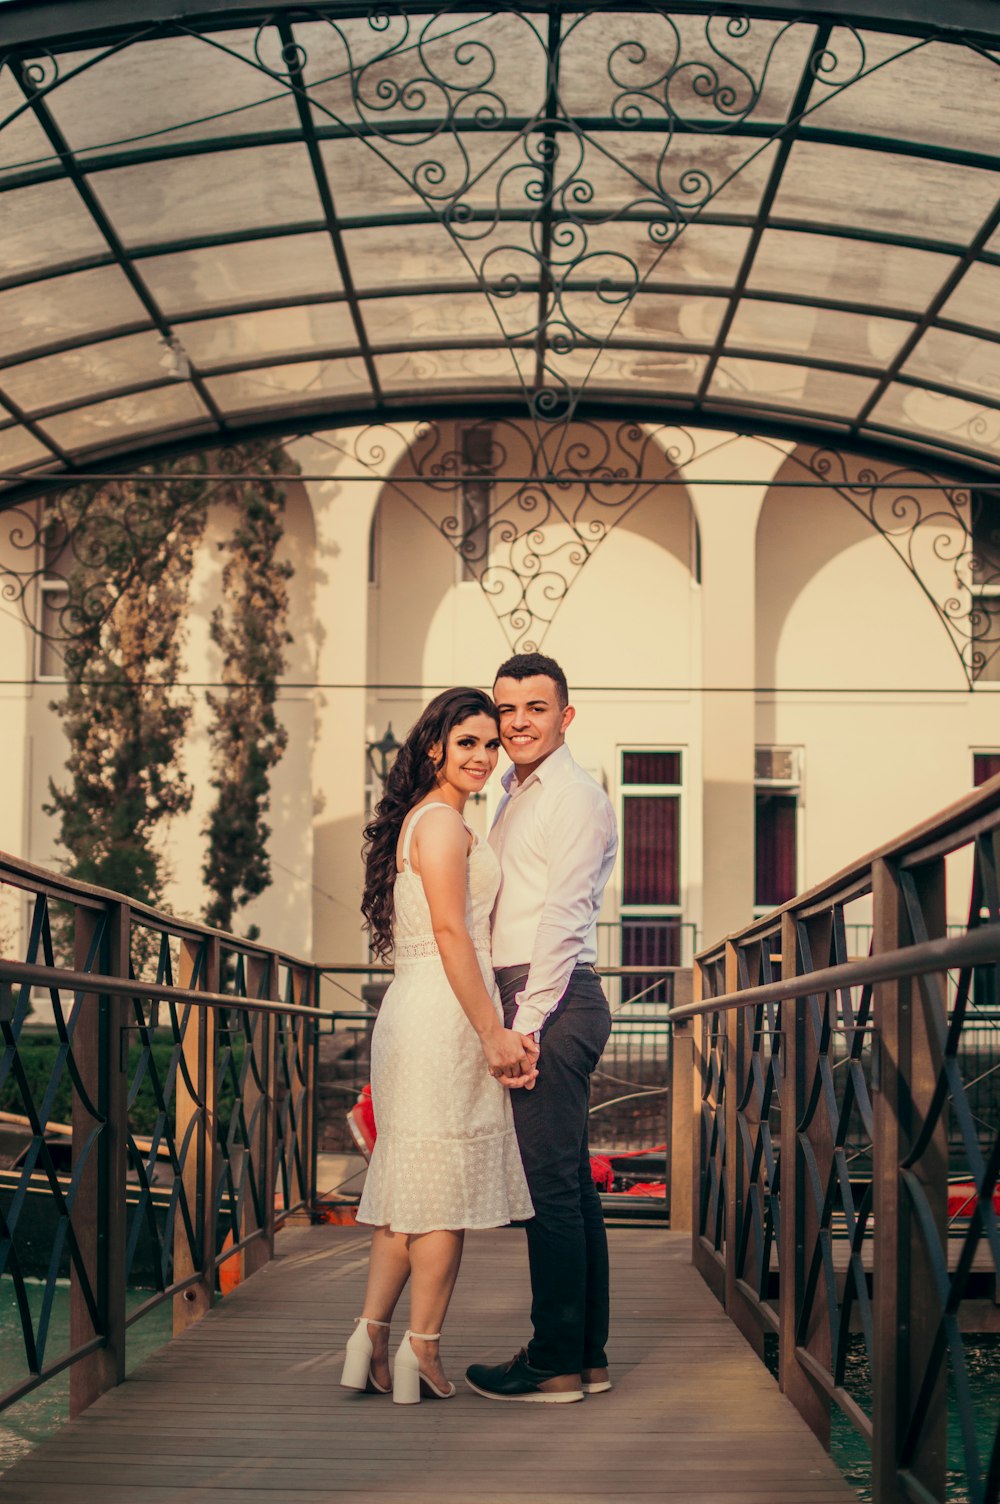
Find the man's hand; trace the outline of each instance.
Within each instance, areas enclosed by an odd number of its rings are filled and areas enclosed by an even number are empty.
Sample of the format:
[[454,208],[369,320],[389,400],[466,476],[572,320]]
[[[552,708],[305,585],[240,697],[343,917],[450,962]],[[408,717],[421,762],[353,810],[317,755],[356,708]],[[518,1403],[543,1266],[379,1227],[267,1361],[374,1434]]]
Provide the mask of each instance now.
[[539,1043],[533,1035],[519,1035],[527,1058],[527,1064],[518,1074],[510,1073],[501,1074],[496,1077],[500,1084],[509,1088],[522,1088],[532,1090],[538,1077],[538,1061],[540,1053]]
[[482,1046],[490,1073],[497,1079],[508,1076],[519,1080],[529,1068],[529,1056],[525,1046],[524,1036],[517,1032],[503,1028],[498,1021],[497,1027],[482,1039]]

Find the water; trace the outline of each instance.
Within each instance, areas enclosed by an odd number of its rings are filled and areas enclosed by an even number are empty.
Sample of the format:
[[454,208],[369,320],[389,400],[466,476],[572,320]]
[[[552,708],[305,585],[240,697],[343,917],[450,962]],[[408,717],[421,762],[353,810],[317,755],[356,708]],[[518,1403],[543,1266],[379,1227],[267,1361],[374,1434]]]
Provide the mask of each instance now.
[[[964,1348],[975,1415],[975,1425],[981,1467],[985,1469],[994,1437],[1000,1400],[1000,1334],[965,1333]],[[867,1444],[844,1414],[832,1406],[830,1455],[864,1503],[870,1504],[872,1493],[870,1457]],[[959,1424],[957,1399],[949,1370],[947,1460],[947,1504],[970,1504],[970,1495]],[[871,1374],[863,1338],[857,1334],[850,1338],[844,1385],[850,1395],[870,1414]],[[769,1334],[765,1339],[765,1361],[773,1376],[777,1378],[777,1338]]]
[[[0,1473],[69,1419],[69,1373],[67,1369],[0,1414]],[[11,1279],[0,1280],[0,1393],[27,1378],[20,1321]],[[170,1338],[172,1331],[172,1301],[164,1300],[127,1331],[126,1372],[130,1372]],[[69,1346],[69,1281],[60,1281],[56,1289],[46,1353],[53,1360]],[[44,1282],[26,1282],[32,1317],[37,1319],[44,1295]],[[132,1311],[150,1297],[148,1289],[127,1292],[127,1310]]]

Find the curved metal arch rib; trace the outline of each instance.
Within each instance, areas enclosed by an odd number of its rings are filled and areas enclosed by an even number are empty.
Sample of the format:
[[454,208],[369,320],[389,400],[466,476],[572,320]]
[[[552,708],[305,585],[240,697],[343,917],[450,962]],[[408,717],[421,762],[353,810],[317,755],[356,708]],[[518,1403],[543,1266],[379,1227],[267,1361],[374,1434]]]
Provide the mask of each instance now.
[[[853,54],[846,64],[831,51],[831,26],[818,24],[791,105],[745,162],[723,175],[669,158],[676,135],[720,135],[746,123],[762,96],[776,46],[805,16],[779,4],[745,7],[680,5],[674,10],[704,29],[692,48],[671,13],[658,7],[646,17],[663,32],[659,56],[647,34],[610,37],[603,66],[613,99],[609,114],[622,132],[652,123],[660,130],[649,163],[615,159],[601,133],[562,100],[559,63],[564,45],[597,15],[627,15],[614,5],[584,5],[570,14],[551,13],[545,38],[533,5],[501,5],[489,15],[520,19],[545,59],[545,87],[523,122],[495,83],[499,58],[476,32],[478,15],[432,60],[449,7],[403,3],[377,14],[340,4],[219,11],[208,5],[164,20],[153,6],[129,13],[132,30],[115,33],[111,5],[101,11],[102,39],[108,49],[151,35],[196,38],[251,66],[295,99],[355,325],[357,345],[340,353],[363,362],[378,410],[388,410],[350,274],[310,112],[326,109],[309,91],[308,59],[292,28],[303,20],[324,21],[342,42],[354,119],[326,113],[403,181],[461,252],[497,323],[496,351],[512,363],[533,422],[550,430],[549,465],[557,458],[565,421],[576,414],[599,361],[609,354],[621,318],[662,257],[724,187],[770,144],[779,149],[748,252],[737,278],[719,335],[705,354],[702,378],[690,405],[675,406],[694,415],[722,408],[756,423],[761,404],[709,391],[789,149],[818,79],[835,90],[849,86],[865,72],[865,41],[842,24],[837,45]],[[655,259],[641,268],[630,254],[592,241],[597,228],[618,223],[625,214],[641,214]],[[480,136],[518,125],[487,167],[474,166],[465,147],[465,117],[474,118]],[[629,182],[626,206],[595,202],[593,165],[606,157]],[[189,374],[216,439],[242,422],[216,404],[204,373],[192,365]],[[48,96],[60,85],[56,47],[48,68],[35,69],[27,103],[44,122]],[[144,290],[141,267],[118,247],[115,253],[164,340],[172,339],[167,321]],[[360,15],[384,42],[373,56],[355,57],[341,23]],[[250,58],[231,49],[226,33],[238,23],[259,26]],[[504,315],[518,292],[535,296],[535,313],[513,328]],[[10,416],[46,444],[45,411],[36,419],[9,401]],[[740,51],[757,18],[779,23],[762,39],[763,54]],[[489,236],[494,229],[511,230],[509,194],[514,193],[526,234]],[[918,36],[950,36],[928,12],[914,20]],[[60,155],[93,214],[85,170],[74,171],[70,151]],[[101,395],[128,399],[155,389],[148,381]],[[485,217],[469,196],[491,175]],[[281,419],[297,427],[307,404],[293,399]],[[821,350],[812,357],[821,369],[849,371]],[[735,348],[734,354],[781,362],[776,353]],[[51,443],[53,455],[72,471],[75,457]],[[864,14],[866,27],[887,25],[888,17]],[[880,385],[863,410],[865,427],[879,428],[868,416]],[[963,432],[957,430],[953,449],[963,453]],[[490,341],[468,342],[470,353]]]
[[[138,24],[161,25],[182,17],[186,24],[211,25],[253,24],[265,16],[278,17],[302,10],[297,0],[272,0],[266,5],[232,4],[222,0],[197,0],[184,5],[175,0],[18,0],[4,7],[4,31],[11,45],[33,47],[98,44],[118,30]],[[1000,14],[993,0],[949,0],[945,22],[939,0],[845,0],[836,13],[842,24],[899,34],[924,35],[945,30],[983,47],[1000,47]],[[827,20],[831,9],[826,0],[719,0],[711,9],[723,14],[741,14],[752,18],[786,20]],[[338,0],[327,7],[344,18],[369,14],[370,0]],[[549,0],[523,0],[519,8],[529,13],[547,13]],[[702,10],[706,7],[681,0],[671,7],[678,12]],[[606,5],[580,0],[578,10],[611,8]],[[409,5],[410,10],[426,9],[426,5]]]

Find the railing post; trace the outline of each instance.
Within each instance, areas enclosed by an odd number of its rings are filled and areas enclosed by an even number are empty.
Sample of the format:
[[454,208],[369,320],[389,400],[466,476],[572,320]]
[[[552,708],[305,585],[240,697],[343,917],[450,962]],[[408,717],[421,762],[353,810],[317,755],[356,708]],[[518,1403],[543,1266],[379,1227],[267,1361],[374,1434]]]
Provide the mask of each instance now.
[[[95,1295],[104,1345],[70,1367],[70,1416],[76,1416],[107,1390],[122,1382],[125,1371],[125,1292],[127,1091],[126,1060],[122,1058],[128,1036],[124,1031],[127,1003],[119,996],[89,994],[82,999],[81,1011],[74,1035],[74,1055],[84,1088],[106,1120],[79,1183],[74,1206],[74,1226],[91,1288]],[[128,978],[130,912],[127,903],[113,904],[104,964],[111,975]],[[87,1342],[95,1334],[77,1271],[71,1263],[70,1339],[73,1346]],[[83,906],[75,908],[74,966],[83,970],[99,916]],[[77,1094],[73,1098],[73,1148],[74,1164],[94,1125]]]
[[[319,1118],[318,1103],[320,1024],[318,1018],[310,1021],[309,1036],[310,1059],[308,1076],[310,1097],[310,1125],[308,1167],[309,1186],[307,1200],[310,1208],[315,1207],[319,1195],[318,1172],[319,1132]],[[310,981],[309,992],[311,1005],[318,1011],[320,1007],[322,975],[318,969],[310,967]]]
[[[194,1210],[195,1230],[200,1242],[196,1259],[188,1245],[182,1220],[175,1220],[174,1255],[174,1279],[178,1282],[196,1273],[201,1277],[173,1299],[173,1328],[175,1336],[204,1315],[214,1303],[216,1255],[216,1200],[220,1169],[217,1142],[217,1053],[215,1009],[192,1005],[195,1015],[186,1028],[182,1047],[188,1072],[196,1087],[197,1099],[190,1095],[182,1072],[178,1071],[175,1092],[176,1142],[183,1142],[191,1117],[198,1114],[194,1145],[185,1162],[183,1184],[188,1203]],[[204,963],[201,969],[201,990],[216,992],[220,991],[220,944],[215,935],[200,942],[181,940],[179,985],[191,987],[200,953],[204,946]]]
[[[738,1285],[737,1259],[745,1208],[745,1167],[739,1125],[739,1107],[744,1080],[747,1048],[747,1014],[743,1008],[731,1008],[726,1011],[727,1051],[727,1073],[725,1097],[726,1176],[725,1307],[728,1315],[759,1356],[763,1358],[763,1333]],[[725,989],[727,993],[737,991],[741,986],[738,949],[728,940],[725,947]]]
[[[259,1148],[258,1177],[263,1214],[263,1237],[256,1239],[239,1255],[242,1273],[248,1277],[273,1258],[275,1230],[274,1186],[275,1170],[275,1023],[271,1014],[250,1014],[254,1048],[263,1087],[259,1088],[250,1071],[243,1101],[248,1124],[260,1100],[258,1143]],[[248,992],[250,997],[277,1000],[278,957],[273,953],[248,957]],[[243,1200],[242,1237],[254,1230],[247,1222],[253,1210],[252,1199],[248,1194]]]
[[[926,1368],[940,1314],[927,1253],[913,1218],[899,1170],[920,1127],[934,1089],[938,1063],[927,1009],[913,1006],[919,984],[900,978],[876,985],[874,996],[874,1075],[873,1194],[874,1231],[873,1498],[876,1504],[893,1504],[903,1496],[898,1474],[903,1464],[929,1497],[944,1499],[946,1480],[946,1401],[944,1364],[922,1430],[916,1456],[903,1460],[903,1445],[913,1399]],[[873,862],[874,953],[902,948],[911,938],[896,867],[879,857]],[[930,1203],[942,1249],[947,1249],[947,1128],[942,1115],[930,1146],[912,1170]],[[916,873],[918,894],[929,938],[946,933],[944,862],[936,861]]]
[[[311,1018],[302,1020],[301,1068],[304,1086],[301,1122],[302,1144],[302,1162],[306,1183],[301,1186],[301,1196],[308,1206],[312,1205],[316,1196],[316,1168],[318,1143],[317,1082],[318,1028],[317,1021]],[[294,1001],[302,1006],[319,1007],[319,974],[313,967],[302,967],[295,970]]]
[[[696,1268],[701,1268],[700,1255],[702,1178],[704,1173],[701,1122],[701,1098],[703,1071],[705,1015],[698,1014],[691,1021],[692,1036],[691,1045],[692,1066],[691,1081],[692,1122],[691,1187],[691,1230],[692,1262]],[[695,958],[692,974],[692,1001],[699,1003],[704,1000],[704,974],[701,964]]]
[[[685,1019],[670,1025],[670,1109],[667,1172],[668,1177],[670,1226],[672,1231],[691,1231],[694,1225],[692,1196],[697,1122],[696,1099],[694,1093],[694,1041],[693,1020]],[[673,1005],[680,1007],[691,1001],[692,974],[689,970],[679,970],[674,975]]]
[[[779,1379],[781,1388],[823,1444],[829,1447],[830,1427],[829,1405],[796,1357],[797,1333],[805,1280],[806,1247],[811,1245],[809,1223],[815,1221],[808,1210],[802,1161],[798,1142],[799,1126],[807,1100],[807,1082],[815,1062],[809,1047],[805,999],[794,999],[781,1002],[781,1114],[779,1288]],[[781,977],[786,980],[798,975],[798,946],[795,914],[786,911],[781,918]]]

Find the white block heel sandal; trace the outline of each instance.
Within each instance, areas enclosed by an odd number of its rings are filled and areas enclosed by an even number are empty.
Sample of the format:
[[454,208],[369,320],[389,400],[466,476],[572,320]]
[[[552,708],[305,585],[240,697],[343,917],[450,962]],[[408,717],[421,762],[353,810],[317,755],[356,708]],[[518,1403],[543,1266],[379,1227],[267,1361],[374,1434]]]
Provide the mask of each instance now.
[[454,1384],[450,1384],[442,1391],[420,1369],[419,1362],[410,1342],[411,1337],[427,1341],[439,1340],[441,1334],[423,1334],[407,1330],[396,1353],[393,1372],[393,1401],[398,1404],[416,1404],[423,1397],[446,1399],[453,1397],[456,1392]]
[[341,1387],[363,1392],[384,1394],[389,1393],[389,1388],[380,1386],[373,1376],[371,1366],[373,1346],[367,1330],[368,1325],[389,1329],[389,1323],[375,1320],[362,1316],[356,1319],[356,1329],[346,1344],[345,1358],[340,1383]]

